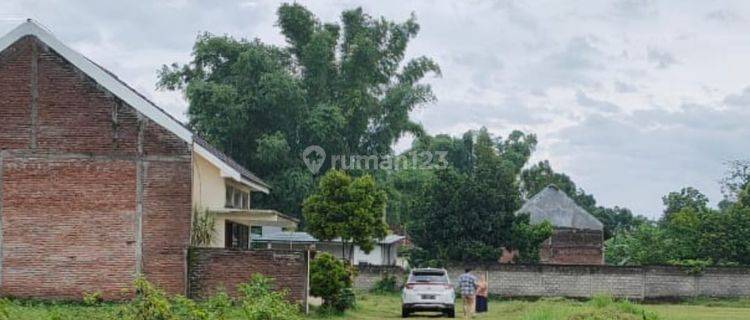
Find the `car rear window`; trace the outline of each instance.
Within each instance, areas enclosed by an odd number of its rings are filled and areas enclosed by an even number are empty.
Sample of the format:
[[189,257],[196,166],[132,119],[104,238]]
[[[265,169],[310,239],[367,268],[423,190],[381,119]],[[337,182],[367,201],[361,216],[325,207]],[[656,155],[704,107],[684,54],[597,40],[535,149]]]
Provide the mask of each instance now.
[[448,283],[448,278],[444,272],[436,271],[429,271],[427,272],[415,272],[410,275],[408,282],[411,283]]

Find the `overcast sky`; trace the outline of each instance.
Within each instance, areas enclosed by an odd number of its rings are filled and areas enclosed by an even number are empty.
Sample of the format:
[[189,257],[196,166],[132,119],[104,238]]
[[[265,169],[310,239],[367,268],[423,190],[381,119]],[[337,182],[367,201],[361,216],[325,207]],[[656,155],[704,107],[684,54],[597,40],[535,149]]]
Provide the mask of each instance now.
[[[658,217],[662,211],[661,196],[684,186],[695,186],[707,194],[714,204],[721,199],[719,184],[727,160],[750,157],[750,1],[563,1],[382,1],[302,1],[325,22],[337,21],[341,10],[361,6],[370,14],[404,21],[414,11],[423,29],[409,47],[409,56],[426,55],[435,58],[443,69],[443,78],[429,78],[440,100],[411,114],[431,132],[456,134],[483,126],[502,137],[515,128],[538,134],[540,144],[534,160],[549,159],[554,168],[570,175],[578,185],[594,195],[601,204],[625,206],[650,217]],[[275,12],[279,2],[249,1],[116,1],[25,1],[5,0],[0,3],[0,34],[8,31],[27,18],[34,18],[51,30],[61,40],[112,71],[180,119],[185,119],[186,103],[179,94],[155,91],[156,71],[162,64],[188,61],[195,37],[201,31],[260,39],[269,43],[284,44],[275,25]]]

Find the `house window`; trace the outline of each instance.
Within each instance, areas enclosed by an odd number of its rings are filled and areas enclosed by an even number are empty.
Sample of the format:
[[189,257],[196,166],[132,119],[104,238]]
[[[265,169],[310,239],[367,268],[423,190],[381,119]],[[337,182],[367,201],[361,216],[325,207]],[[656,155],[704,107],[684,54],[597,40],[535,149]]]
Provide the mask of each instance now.
[[226,198],[225,207],[229,208],[233,207],[234,200],[234,188],[231,186],[227,185],[226,188]]
[[242,197],[243,201],[243,204],[242,208],[245,209],[249,209],[250,205],[250,198],[249,193],[243,193]]
[[250,233],[253,235],[262,236],[263,234],[263,230],[262,226],[251,226]]
[[242,208],[242,194],[240,190],[234,189],[235,190],[233,200],[233,208],[239,209]]
[[225,206],[226,208],[243,209],[249,209],[250,205],[250,193],[242,191],[227,184],[226,189],[226,199]]
[[249,230],[250,230],[248,226],[230,221],[225,221],[225,247],[230,248],[247,249],[249,246]]

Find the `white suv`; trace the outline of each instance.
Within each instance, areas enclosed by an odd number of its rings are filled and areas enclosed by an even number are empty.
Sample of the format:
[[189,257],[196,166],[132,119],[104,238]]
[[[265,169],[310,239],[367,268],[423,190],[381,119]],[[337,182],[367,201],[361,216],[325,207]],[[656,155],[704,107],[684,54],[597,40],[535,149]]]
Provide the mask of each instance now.
[[423,268],[425,269],[413,269],[410,273],[408,280],[403,289],[402,298],[402,317],[407,318],[412,312],[421,311],[438,311],[451,318],[455,317],[455,292],[445,269]]

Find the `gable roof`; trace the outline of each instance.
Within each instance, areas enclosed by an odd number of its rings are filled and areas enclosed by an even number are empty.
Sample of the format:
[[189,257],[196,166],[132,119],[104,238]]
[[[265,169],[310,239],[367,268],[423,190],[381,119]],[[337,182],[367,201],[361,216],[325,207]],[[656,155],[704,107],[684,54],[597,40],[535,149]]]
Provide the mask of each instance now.
[[603,224],[592,215],[578,205],[562,191],[557,186],[551,185],[545,188],[527,201],[515,214],[528,213],[532,224],[540,223],[547,219],[555,227],[579,229],[598,230],[603,230]]
[[251,172],[237,163],[224,153],[213,147],[190,130],[189,128],[106,69],[90,60],[81,54],[65,45],[47,30],[33,20],[29,19],[1,38],[0,39],[0,53],[18,41],[27,36],[33,36],[53,50],[67,61],[80,70],[108,91],[132,107],[145,116],[158,124],[192,146],[194,151],[200,154],[210,162],[221,169],[223,174],[238,181],[249,185],[262,192],[268,193],[270,187],[263,181]]

